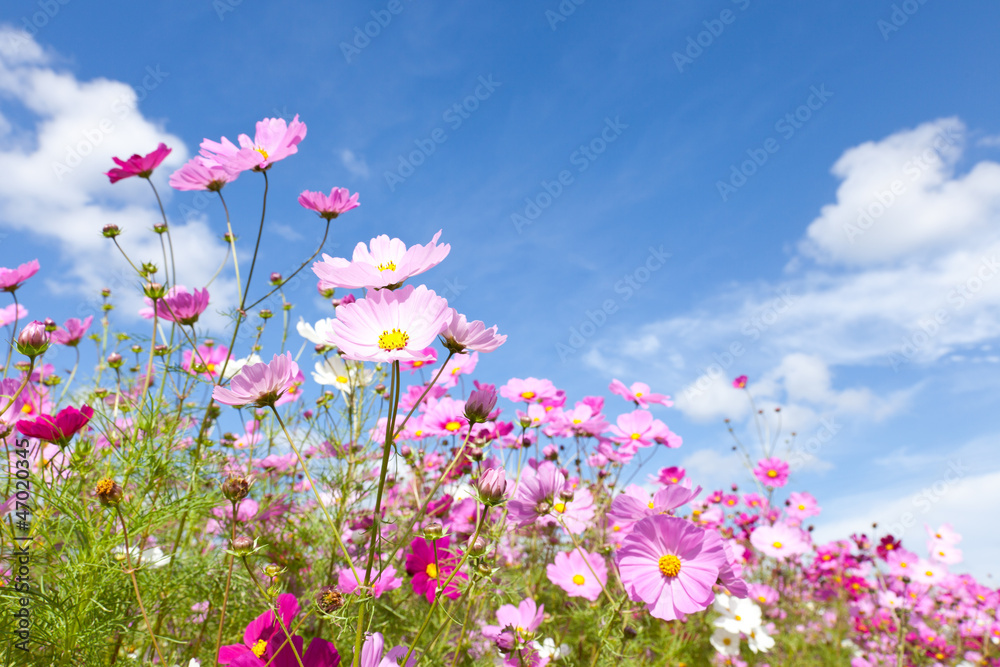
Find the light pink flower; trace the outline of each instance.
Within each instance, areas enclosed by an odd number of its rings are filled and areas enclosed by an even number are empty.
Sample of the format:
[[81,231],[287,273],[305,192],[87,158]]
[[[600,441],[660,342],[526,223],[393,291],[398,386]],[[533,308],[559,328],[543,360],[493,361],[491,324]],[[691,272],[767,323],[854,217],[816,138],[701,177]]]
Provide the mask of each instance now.
[[14,303],[0,309],[0,326],[4,326],[26,318],[28,314],[28,310],[21,304],[12,304]]
[[[190,373],[195,374],[194,366],[204,366],[204,369],[199,368],[200,372],[213,378],[218,376],[229,355],[228,347],[213,345],[202,345],[197,348],[197,353],[190,349],[185,349],[182,358],[182,368]],[[234,366],[231,360],[226,374]]]
[[503,605],[496,611],[497,625],[484,625],[482,630],[483,636],[494,640],[507,628],[513,628],[518,634],[522,642],[526,641],[540,626],[544,618],[544,605],[539,605],[531,598],[526,598],[516,607],[512,605]]
[[306,135],[307,127],[297,116],[289,123],[279,118],[267,118],[257,122],[255,137],[252,141],[248,135],[242,134],[238,137],[240,148],[224,137],[219,143],[205,139],[201,145],[201,155],[223,166],[228,170],[237,172],[252,169],[256,171],[263,171],[268,169],[276,162],[297,152],[297,146]]
[[[384,592],[394,590],[401,587],[403,583],[403,579],[396,576],[396,569],[391,565],[387,565],[380,575],[377,569],[373,572],[372,592],[373,596],[377,598],[381,596]],[[353,573],[350,568],[344,568],[339,571],[338,578],[338,585],[341,591],[345,594],[353,594],[358,588],[358,583]]]
[[538,379],[531,376],[525,379],[511,378],[500,390],[500,395],[514,402],[539,403],[555,398],[558,392],[552,382],[546,379]]
[[560,498],[556,498],[552,508],[551,516],[543,519],[538,523],[542,525],[552,522],[561,522],[564,528],[570,533],[576,535],[582,534],[589,526],[595,514],[593,496],[587,488],[576,489],[572,500],[567,501]]
[[584,552],[586,559],[579,551],[575,549],[567,553],[561,552],[555,555],[554,563],[547,565],[546,571],[549,581],[563,589],[571,597],[582,597],[592,601],[597,600],[607,582],[607,567],[604,559],[600,554]]
[[654,403],[663,405],[670,408],[673,404],[669,396],[664,395],[651,392],[649,385],[641,382],[634,382],[631,387],[627,387],[619,380],[613,379],[609,386],[611,392],[637,404],[641,408],[648,408],[649,404]]
[[444,339],[445,348],[458,352],[470,349],[479,352],[491,352],[495,350],[506,341],[507,335],[498,335],[498,329],[496,325],[487,330],[482,321],[467,322],[466,316],[452,309],[453,317],[450,324],[441,334]]
[[609,430],[613,435],[612,440],[628,447],[633,455],[638,447],[650,447],[657,443],[657,438],[667,439],[670,432],[666,425],[662,422],[653,418],[652,414],[647,410],[639,409],[629,413],[621,415],[617,418],[616,425],[610,426]]
[[34,259],[13,269],[4,267],[0,267],[0,291],[7,292],[14,292],[28,279],[37,273],[40,267],[38,259]]
[[198,155],[187,162],[170,176],[169,185],[179,191],[207,191],[218,192],[228,183],[236,180],[241,170],[231,170],[213,159]]
[[[397,646],[386,652],[384,639],[381,633],[376,632],[367,637],[362,647],[359,667],[397,667],[400,661],[409,651],[403,646]],[[414,667],[416,662],[412,655],[403,667]]]
[[651,615],[662,620],[676,620],[705,609],[714,602],[713,586],[728,562],[721,539],[709,539],[711,534],[683,519],[661,515],[657,515],[638,521],[616,555],[622,582],[632,600],[646,602]]
[[789,494],[789,503],[785,512],[789,517],[800,521],[806,518],[816,516],[820,514],[821,510],[816,500],[811,494],[803,492],[793,492]]
[[341,305],[336,310],[337,316],[326,339],[328,344],[339,348],[347,359],[381,362],[427,359],[423,351],[448,324],[451,313],[446,301],[422,285],[418,287],[408,286],[398,290],[369,290],[366,297],[348,305]]
[[798,528],[779,523],[772,526],[765,525],[756,527],[751,534],[750,541],[753,546],[765,555],[780,559],[803,554],[810,550],[810,545],[808,534]]
[[164,143],[160,143],[156,149],[145,155],[133,154],[126,162],[114,156],[113,161],[120,167],[109,170],[106,174],[112,184],[129,177],[136,176],[144,178],[149,178],[155,168],[159,166],[170,153],[172,149],[168,148]]
[[317,212],[323,218],[327,220],[335,219],[341,214],[359,206],[359,192],[351,195],[347,188],[334,187],[328,196],[320,192],[304,191],[298,196],[298,201],[303,207]]
[[535,469],[528,467],[524,469],[512,497],[508,502],[508,520],[519,527],[527,526],[550,513],[555,502],[555,495],[565,487],[566,478],[552,462],[544,462]]
[[408,278],[422,273],[439,264],[450,252],[450,244],[437,245],[437,241],[443,231],[439,230],[428,245],[415,245],[409,248],[398,238],[391,239],[386,235],[381,235],[371,240],[370,249],[363,243],[357,243],[351,260],[323,255],[323,260],[313,264],[313,270],[320,279],[320,285],[324,288],[344,288],[348,289],[398,287]]
[[93,321],[93,316],[89,316],[81,322],[78,318],[68,318],[64,324],[64,327],[52,332],[51,337],[52,341],[56,343],[68,346],[76,346],[86,333]]
[[231,381],[229,387],[216,386],[213,391],[213,397],[217,402],[234,406],[252,404],[258,407],[272,406],[291,385],[300,371],[298,366],[292,359],[290,351],[282,355],[274,355],[271,363],[259,363],[246,365]]
[[629,485],[622,494],[615,497],[608,511],[608,517],[624,528],[648,516],[662,514],[688,503],[699,495],[702,489],[700,486],[693,489],[682,484],[672,484],[661,489],[652,495],[637,485]]

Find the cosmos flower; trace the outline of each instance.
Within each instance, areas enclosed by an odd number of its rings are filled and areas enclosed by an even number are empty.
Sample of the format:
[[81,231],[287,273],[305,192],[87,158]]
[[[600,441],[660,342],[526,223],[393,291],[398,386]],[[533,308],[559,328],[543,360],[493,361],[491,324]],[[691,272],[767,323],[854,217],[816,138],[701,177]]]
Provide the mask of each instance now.
[[[396,571],[395,567],[388,564],[380,574],[377,569],[373,572],[372,591],[372,595],[377,598],[387,591],[394,590],[402,586],[403,580],[396,576]],[[350,568],[344,568],[339,571],[338,578],[338,585],[341,591],[345,594],[351,594],[358,590],[359,586],[354,574]]]
[[710,540],[706,531],[683,519],[657,514],[636,523],[631,534],[623,540],[621,549],[616,552],[622,582],[632,600],[646,603],[651,615],[662,620],[675,620],[706,609],[715,600],[712,588],[719,576],[720,570],[728,565],[722,540]]
[[28,279],[37,273],[40,267],[38,259],[34,259],[13,269],[0,267],[0,291],[5,292],[14,292]]
[[803,492],[793,492],[789,494],[789,503],[786,510],[786,514],[791,518],[801,521],[803,519],[819,515],[821,510],[816,500],[811,494]]
[[26,318],[28,314],[28,310],[22,305],[13,303],[0,309],[0,326],[4,326]]
[[53,417],[47,414],[39,414],[35,420],[19,420],[16,425],[18,431],[24,435],[65,447],[74,435],[84,428],[93,416],[94,412],[90,406],[84,405],[79,410],[71,406],[66,407]]
[[[199,345],[196,352],[190,349],[185,349],[182,358],[182,368],[190,373],[195,374],[195,369],[211,378],[217,377],[230,353],[226,346],[212,345]],[[227,376],[235,363],[231,360],[227,368]]]
[[666,407],[671,407],[673,403],[668,396],[651,392],[649,385],[641,382],[634,382],[631,387],[627,387],[619,380],[613,379],[609,386],[611,392],[637,404],[642,409],[648,408],[649,404],[654,403],[662,405]]
[[[423,538],[417,537],[411,543],[411,551],[406,558],[405,565],[407,573],[413,578],[411,583],[413,590],[416,594],[425,596],[429,603],[434,601],[440,585],[450,577],[461,557],[461,553],[454,555],[448,550],[449,538],[445,537],[435,540],[433,544]],[[458,572],[452,579],[443,593],[449,599],[456,599],[461,595],[456,585],[458,579],[468,579],[464,573]]]
[[213,391],[213,398],[220,403],[233,406],[252,404],[258,407],[272,406],[289,388],[299,373],[298,365],[292,360],[290,351],[282,355],[274,355],[270,363],[256,363],[245,366],[231,381],[228,387],[216,386]]
[[519,527],[524,527],[533,523],[541,517],[550,514],[553,508],[556,494],[564,488],[566,481],[565,477],[553,463],[545,462],[535,469],[529,467],[524,469],[513,495],[507,504],[508,510],[508,520]]
[[161,318],[184,325],[193,325],[209,305],[209,293],[207,289],[195,290],[190,294],[184,286],[179,285],[170,289],[164,297],[154,302],[157,314]]
[[607,566],[603,557],[599,554],[585,552],[581,553],[575,549],[567,553],[562,551],[555,555],[554,562],[546,566],[546,573],[549,581],[563,589],[571,597],[582,597],[591,601],[597,600],[607,582]]
[[487,329],[482,321],[467,322],[465,315],[452,309],[453,316],[450,324],[441,334],[445,347],[456,353],[471,350],[479,352],[491,352],[495,350],[506,341],[507,335],[498,335],[498,329],[496,325]]
[[450,244],[436,245],[443,230],[439,230],[428,245],[414,245],[409,248],[398,238],[391,239],[384,234],[370,240],[370,248],[363,243],[357,243],[351,260],[323,255],[323,260],[313,264],[313,271],[320,279],[321,286],[325,288],[367,289],[398,288],[407,279],[431,269],[442,261],[450,251]]
[[641,487],[637,485],[629,485],[622,494],[615,497],[608,511],[608,518],[620,525],[626,527],[648,516],[666,513],[688,503],[699,495],[702,490],[700,486],[693,488],[679,484],[673,484],[659,490],[652,496]]
[[448,324],[452,315],[446,301],[422,285],[418,287],[408,286],[399,290],[370,290],[365,298],[348,305],[341,305],[336,310],[337,316],[326,339],[327,344],[338,347],[348,359],[383,362],[426,359],[423,351]]
[[753,472],[754,476],[763,484],[768,487],[777,488],[783,487],[787,483],[789,472],[789,467],[787,463],[775,457],[760,460]]
[[53,342],[64,345],[73,347],[77,345],[86,333],[93,321],[93,316],[89,316],[82,321],[76,318],[71,318],[67,319],[62,328],[58,329],[51,334],[51,338]]
[[215,142],[205,139],[200,146],[202,156],[232,172],[238,173],[245,170],[266,171],[276,162],[297,152],[297,146],[305,136],[307,131],[306,125],[297,116],[289,123],[279,118],[267,118],[257,122],[255,137],[251,140],[248,135],[242,134],[238,136],[239,148],[223,136],[220,142]]
[[345,361],[338,355],[332,355],[323,361],[315,363],[312,375],[314,381],[321,385],[333,386],[342,392],[348,393],[352,390],[370,385],[375,375],[374,369],[366,369],[362,362]]
[[172,150],[161,142],[156,149],[144,156],[134,153],[126,162],[117,157],[111,158],[119,166],[105,173],[112,184],[129,177],[136,176],[149,179],[154,169],[159,166]]
[[501,396],[515,402],[542,403],[548,399],[554,399],[557,395],[557,391],[552,382],[546,379],[538,379],[531,376],[525,379],[511,378],[500,390]]
[[778,523],[771,526],[765,525],[756,527],[751,534],[750,541],[753,546],[765,555],[780,559],[784,559],[789,557],[806,553],[810,548],[807,534],[798,528],[784,524]]
[[[404,658],[408,651],[405,647],[397,646],[386,652],[384,648],[385,644],[383,634],[376,632],[367,637],[363,645],[360,658],[359,667],[398,667],[400,659]],[[416,665],[415,659],[411,656],[403,667],[412,667]]]
[[303,207],[317,212],[323,218],[327,220],[335,219],[341,214],[359,206],[358,199],[359,193],[351,195],[347,188],[334,187],[328,196],[320,192],[304,191],[298,196],[298,201]]
[[732,384],[734,388],[741,389],[745,388],[747,384],[748,378],[746,375],[741,375],[733,380]]
[[628,447],[633,454],[638,447],[649,447],[657,444],[657,437],[668,441],[669,429],[663,422],[654,418],[648,410],[640,409],[621,415],[617,418],[616,425],[610,426],[609,430],[613,435],[612,440]]
[[205,191],[218,192],[227,184],[236,180],[241,170],[232,170],[212,159],[199,155],[194,157],[174,172],[169,179],[169,185],[178,191]]
[[242,644],[222,646],[219,650],[218,663],[224,665],[232,664],[236,667],[263,667],[267,665],[291,666],[301,664],[305,667],[337,667],[340,662],[340,657],[333,644],[320,638],[314,638],[303,653],[304,639],[294,634],[289,643],[286,631],[291,632],[293,620],[300,608],[294,595],[285,593],[278,596],[276,601],[277,615],[270,609],[249,623],[245,630]]

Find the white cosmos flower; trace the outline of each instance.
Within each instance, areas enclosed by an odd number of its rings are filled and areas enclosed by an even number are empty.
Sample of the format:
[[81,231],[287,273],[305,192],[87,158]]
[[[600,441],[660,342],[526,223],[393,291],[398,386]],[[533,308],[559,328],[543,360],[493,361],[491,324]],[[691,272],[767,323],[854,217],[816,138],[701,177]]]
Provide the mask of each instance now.
[[[171,559],[159,547],[156,546],[142,550],[141,565],[156,568],[162,567],[168,564]],[[132,545],[129,551],[132,559],[133,567],[139,558],[139,551],[137,545]],[[114,553],[124,555],[126,551],[124,545],[118,545],[113,550]]]
[[741,633],[748,634],[761,625],[762,616],[760,608],[750,600],[733,597],[722,594],[717,594],[714,608],[723,615],[714,620],[714,626],[722,628],[728,632],[737,634]]
[[223,378],[230,379],[233,377],[244,367],[249,364],[261,363],[262,361],[261,356],[254,354],[248,356],[240,359],[231,359],[226,366],[225,372]]
[[569,654],[571,649],[567,644],[563,644],[557,647],[553,638],[545,638],[543,642],[533,641],[532,644],[539,656],[544,660],[556,660],[565,655]]
[[739,655],[740,645],[740,634],[728,632],[722,628],[717,628],[710,638],[710,642],[715,649],[721,654],[731,656]]
[[748,646],[753,653],[766,652],[775,646],[775,640],[764,631],[762,627],[758,627],[747,634],[748,642]]
[[320,385],[332,385],[344,392],[348,392],[352,389],[369,385],[373,380],[375,374],[374,370],[366,370],[362,362],[345,361],[338,355],[332,355],[323,362],[318,362],[314,365],[315,370],[312,374],[314,380]]
[[304,318],[300,318],[296,326],[297,332],[302,336],[314,344],[328,346],[329,344],[326,339],[326,333],[331,330],[331,324],[334,318],[327,318],[318,320],[314,326],[305,322]]

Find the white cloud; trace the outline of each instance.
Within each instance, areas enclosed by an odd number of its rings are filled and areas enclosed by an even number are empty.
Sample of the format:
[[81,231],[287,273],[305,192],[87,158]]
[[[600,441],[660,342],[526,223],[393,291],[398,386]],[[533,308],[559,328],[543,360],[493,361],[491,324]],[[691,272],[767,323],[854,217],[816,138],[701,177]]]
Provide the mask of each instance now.
[[[104,173],[114,166],[111,157],[150,152],[162,141],[174,149],[152,179],[165,201],[173,195],[165,180],[189,155],[182,141],[142,115],[139,102],[162,85],[169,85],[169,74],[153,63],[145,68],[138,86],[105,79],[79,81],[72,73],[58,69],[41,47],[23,32],[0,25],[0,95],[29,112],[30,120],[25,123],[6,122],[11,126],[0,148],[0,225],[9,230],[54,243],[62,257],[52,255],[42,258],[42,278],[58,289],[93,298],[102,286],[111,286],[123,314],[133,315],[142,301],[134,288],[140,281],[111,242],[100,233],[105,224],[115,223],[124,231],[118,239],[134,263],[151,261],[161,269],[157,277],[163,279],[164,262],[159,237],[149,230],[162,219],[148,183],[136,177],[111,185]],[[183,224],[172,222],[170,226],[179,283],[191,288],[206,285],[225,255],[226,247],[201,216],[194,216]],[[234,301],[235,283],[225,274],[213,283],[211,309]],[[80,314],[94,312],[96,303],[83,301]],[[28,261],[28,256],[8,261]]]
[[342,149],[339,155],[343,166],[353,175],[362,178],[368,178],[370,174],[370,170],[365,159],[356,155],[349,149]]

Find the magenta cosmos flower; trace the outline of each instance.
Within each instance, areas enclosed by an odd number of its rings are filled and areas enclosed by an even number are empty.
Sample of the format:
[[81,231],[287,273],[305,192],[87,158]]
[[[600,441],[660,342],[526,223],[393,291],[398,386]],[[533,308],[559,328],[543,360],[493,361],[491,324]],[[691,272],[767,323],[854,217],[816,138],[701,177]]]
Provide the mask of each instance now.
[[250,169],[257,171],[265,171],[274,163],[297,152],[297,146],[306,135],[307,127],[297,116],[289,123],[279,118],[267,118],[257,122],[254,140],[245,134],[238,135],[239,147],[223,137],[219,143],[205,139],[200,146],[202,156],[211,160],[232,172],[238,172]]
[[613,379],[609,386],[611,392],[637,404],[641,408],[648,408],[649,404],[653,403],[660,404],[666,407],[671,407],[673,404],[669,396],[651,392],[649,385],[641,382],[635,382],[629,388],[617,379]]
[[[408,651],[404,646],[396,646],[385,653],[385,642],[382,633],[375,632],[367,637],[362,647],[359,667],[398,667],[400,659],[404,658]],[[403,667],[412,667],[416,664],[415,659],[411,656]]]
[[323,219],[330,220],[337,218],[340,214],[358,207],[359,193],[351,194],[347,188],[333,187],[329,195],[325,195],[321,192],[304,191],[298,196],[298,201],[303,207],[317,212]]
[[[217,377],[230,354],[227,347],[214,345],[200,345],[196,351],[189,349],[184,350],[182,361],[182,368],[191,374],[196,374],[196,370],[211,377]],[[230,360],[227,370],[227,376],[236,364],[235,360]]]
[[369,249],[363,242],[356,245],[351,262],[344,258],[335,258],[325,254],[322,261],[313,264],[314,273],[320,278],[322,288],[345,288],[349,289],[366,288],[398,288],[406,279],[424,272],[439,264],[450,252],[450,244],[437,245],[437,241],[443,231],[439,230],[427,245],[414,245],[409,248],[398,238],[391,239],[386,235],[381,235],[371,240]]
[[706,609],[714,600],[713,587],[722,572],[730,568],[722,541],[715,535],[683,519],[657,514],[636,523],[631,534],[623,540],[621,549],[616,554],[622,582],[632,600],[646,603],[651,615],[662,620],[675,620]]
[[395,291],[385,290],[369,290],[366,297],[351,304],[339,306],[327,336],[327,344],[338,347],[347,359],[379,362],[427,360],[424,350],[449,323],[452,314],[446,301],[424,286],[415,287],[411,286]]
[[290,351],[282,355],[274,355],[271,363],[258,363],[245,365],[232,380],[229,387],[216,386],[213,391],[213,399],[220,403],[233,406],[240,406],[252,404],[258,407],[273,406],[276,402],[295,381],[300,369],[292,359]]
[[556,554],[554,563],[547,565],[546,570],[547,576],[550,581],[561,588],[571,597],[582,597],[591,601],[597,600],[607,582],[607,568],[604,558],[599,554],[584,551],[582,555],[577,549],[568,553],[562,552]]
[[116,157],[111,158],[119,166],[106,173],[112,184],[129,177],[136,176],[143,178],[149,178],[155,168],[159,166],[172,150],[161,142],[156,149],[144,156],[134,153],[128,160],[124,161]]
[[741,389],[745,388],[747,384],[748,378],[746,375],[741,375],[733,380],[732,384],[734,388]]
[[498,335],[498,329],[496,325],[488,329],[482,321],[468,322],[464,314],[459,314],[456,310],[452,309],[453,316],[450,324],[442,333],[445,347],[457,353],[470,349],[479,352],[491,352],[495,350],[506,341],[507,335]]
[[783,487],[787,483],[789,472],[789,467],[787,463],[775,457],[760,460],[753,472],[756,478],[763,484],[770,487],[777,488]]
[[158,317],[184,325],[193,325],[209,305],[209,293],[207,289],[195,290],[190,294],[184,286],[177,286],[169,291],[168,295],[154,302]]
[[67,319],[62,328],[58,329],[51,334],[52,341],[56,343],[68,346],[76,346],[86,333],[93,321],[93,316],[89,316],[83,321],[76,318],[71,318]]
[[299,667],[337,667],[340,662],[340,657],[333,644],[316,637],[310,643],[308,649],[303,652],[304,641],[302,637],[293,634],[289,642],[285,631],[292,632],[292,622],[299,610],[299,603],[293,594],[280,594],[277,599],[277,617],[272,609],[263,613],[250,623],[245,630],[242,644],[224,646],[219,649],[218,664],[240,667]]
[[553,462],[546,462],[540,464],[537,470],[529,467],[523,470],[520,480],[512,497],[508,502],[508,520],[519,527],[524,527],[551,513],[555,502],[555,495],[565,487],[566,479]]
[[64,447],[75,434],[82,430],[93,416],[94,412],[90,406],[84,405],[79,410],[71,406],[66,407],[53,417],[47,414],[39,414],[35,420],[19,420],[16,425],[18,431],[24,435]]
[[[439,586],[451,576],[461,557],[461,553],[454,555],[448,550],[449,538],[444,537],[434,541],[433,545],[423,538],[415,538],[411,544],[411,553],[406,556],[405,566],[407,573],[413,577],[412,582],[413,591],[419,595],[424,595],[428,602],[434,602]],[[443,592],[447,598],[456,599],[461,595],[456,585],[458,579],[467,579],[466,575],[458,571]]]
[[0,291],[7,292],[14,292],[28,279],[37,273],[40,267],[38,260],[34,259],[13,269],[0,267]]
[[[394,590],[402,586],[403,580],[396,576],[396,570],[394,566],[388,564],[381,573],[373,572],[373,580],[371,584],[371,593],[376,599],[388,591]],[[348,568],[342,568],[338,574],[338,586],[344,594],[351,594],[359,590],[359,585],[352,570]]]
[[169,181],[170,186],[179,191],[207,191],[218,192],[228,183],[235,181],[241,171],[234,171],[221,164],[216,160],[199,155],[191,159],[171,175]]
[[756,527],[751,534],[750,541],[753,546],[765,555],[780,559],[803,554],[810,550],[809,535],[799,528],[780,523],[771,526],[765,525]]

